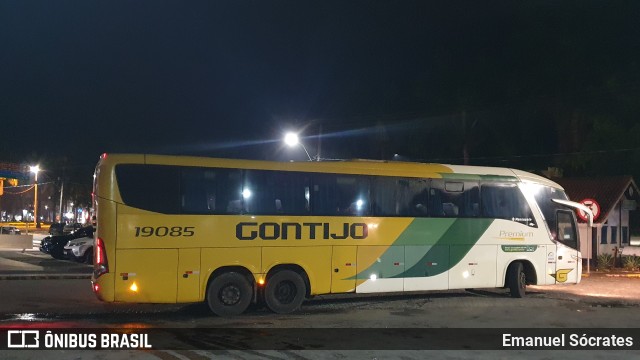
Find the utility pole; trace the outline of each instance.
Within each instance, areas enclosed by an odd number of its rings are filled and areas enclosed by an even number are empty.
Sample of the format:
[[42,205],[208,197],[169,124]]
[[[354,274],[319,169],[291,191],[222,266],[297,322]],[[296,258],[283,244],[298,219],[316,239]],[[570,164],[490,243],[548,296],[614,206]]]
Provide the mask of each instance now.
[[64,183],[62,180],[61,183],[60,197],[59,204],[59,212],[60,210],[59,217],[59,222],[62,223],[63,221],[63,207],[62,209],[63,203],[63,199]]
[[40,229],[41,227],[40,221],[38,215],[38,205],[39,207],[38,198],[38,172],[35,172],[35,178],[34,199],[34,219],[36,226],[37,229]]
[[38,164],[34,166],[30,166],[30,172],[34,173],[34,223],[36,228],[41,228],[40,222],[38,216],[38,205],[39,207],[38,200],[38,174],[41,170]]

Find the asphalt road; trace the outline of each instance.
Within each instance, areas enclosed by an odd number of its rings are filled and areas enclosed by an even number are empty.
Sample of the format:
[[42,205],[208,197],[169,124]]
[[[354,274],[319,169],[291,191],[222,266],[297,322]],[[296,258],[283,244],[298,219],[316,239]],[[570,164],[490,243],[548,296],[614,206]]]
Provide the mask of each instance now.
[[[568,329],[637,328],[640,323],[640,278],[592,274],[577,285],[529,287],[526,299],[511,299],[504,290],[437,291],[407,294],[318,296],[306,302],[298,313],[277,316],[259,305],[239,317],[223,318],[212,315],[204,304],[170,305],[101,304],[93,295],[87,278],[70,278],[74,273],[62,271],[65,267],[90,272],[89,266],[56,260],[52,264],[44,253],[15,251],[8,254],[2,250],[0,254],[0,274],[7,270],[2,266],[4,259],[19,268],[14,262],[24,261],[25,267],[21,275],[6,276],[0,283],[0,327],[24,328],[103,329],[168,329],[160,343],[167,348],[133,352],[81,351],[1,351],[0,358],[30,359],[41,358],[101,358],[198,359],[209,358],[250,359],[256,358],[283,359],[359,358],[364,359],[384,358],[421,359],[426,357],[441,358],[553,358],[560,355],[560,351],[488,350],[481,351],[451,350],[428,351],[411,350],[417,344],[418,348],[447,347],[463,344],[456,338],[473,339],[504,329]],[[581,358],[626,359],[637,356],[637,352],[602,350],[562,352],[562,358]],[[25,275],[34,265],[43,273],[54,274],[51,278],[36,280]],[[433,337],[415,331],[440,329],[448,335],[434,343]],[[407,347],[400,350],[386,349],[393,344]],[[246,331],[259,331],[259,336],[253,336]],[[261,349],[270,347],[274,350],[248,350],[256,347]],[[470,343],[472,349],[479,343]]]

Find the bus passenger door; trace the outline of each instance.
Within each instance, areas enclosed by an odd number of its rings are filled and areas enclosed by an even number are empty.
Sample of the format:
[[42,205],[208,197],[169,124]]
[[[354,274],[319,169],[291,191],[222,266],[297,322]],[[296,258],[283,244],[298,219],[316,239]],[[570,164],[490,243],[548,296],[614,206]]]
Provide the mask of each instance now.
[[356,246],[333,246],[332,262],[331,275],[332,273],[331,289],[331,293],[335,293],[354,292],[356,285]]
[[579,235],[575,218],[573,211],[567,210],[557,210],[556,234],[557,246],[556,257],[557,255],[555,274],[553,275],[557,284],[574,284],[579,282],[581,278],[582,266],[581,255],[579,249]]
[[177,302],[196,302],[200,300],[200,249],[179,249],[177,280],[178,284]]

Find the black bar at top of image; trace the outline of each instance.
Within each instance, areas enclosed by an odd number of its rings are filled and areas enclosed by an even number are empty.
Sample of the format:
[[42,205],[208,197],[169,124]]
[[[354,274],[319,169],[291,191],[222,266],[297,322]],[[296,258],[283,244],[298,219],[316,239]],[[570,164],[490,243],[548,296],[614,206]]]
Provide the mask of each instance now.
[[[103,334],[147,334],[148,341],[154,350],[191,350],[195,349],[210,350],[502,350],[640,350],[640,328],[569,329],[549,328],[541,329],[449,328],[271,328],[123,328],[101,329],[96,328],[72,329],[40,329],[28,327],[23,330],[39,331],[39,345],[34,349],[51,349],[45,346],[45,335],[62,337],[66,334],[95,334],[99,337]],[[17,327],[7,328],[0,327],[0,350],[8,349],[8,340],[9,330],[16,331]],[[115,349],[112,347],[102,347],[98,341],[98,346],[89,349]],[[65,349],[77,349],[72,347],[61,347]]]

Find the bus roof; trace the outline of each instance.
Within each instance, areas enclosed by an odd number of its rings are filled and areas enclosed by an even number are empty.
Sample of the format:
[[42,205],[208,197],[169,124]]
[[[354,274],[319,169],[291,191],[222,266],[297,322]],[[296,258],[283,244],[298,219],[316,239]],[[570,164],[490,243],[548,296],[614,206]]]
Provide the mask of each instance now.
[[104,154],[101,158],[101,165],[113,165],[122,163],[188,166],[204,167],[240,168],[247,169],[293,171],[371,175],[413,177],[446,178],[468,180],[497,179],[508,181],[517,181],[530,182],[561,189],[560,185],[546,178],[524,171],[506,168],[457,165],[377,160],[364,160],[360,159],[352,160],[286,162],[272,161],[235,159],[205,157],[144,154]]

